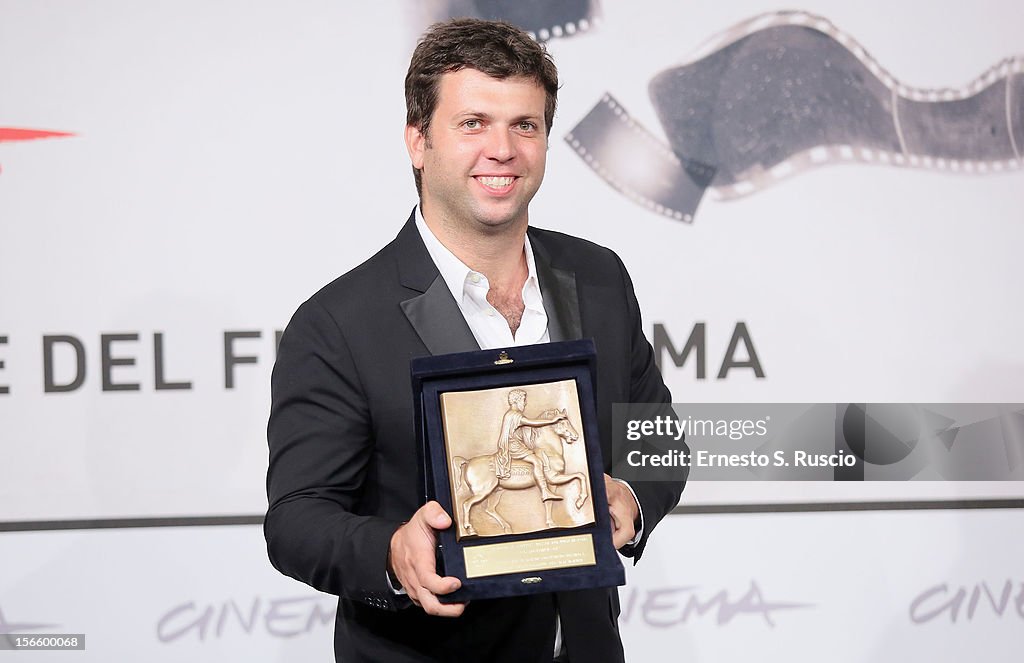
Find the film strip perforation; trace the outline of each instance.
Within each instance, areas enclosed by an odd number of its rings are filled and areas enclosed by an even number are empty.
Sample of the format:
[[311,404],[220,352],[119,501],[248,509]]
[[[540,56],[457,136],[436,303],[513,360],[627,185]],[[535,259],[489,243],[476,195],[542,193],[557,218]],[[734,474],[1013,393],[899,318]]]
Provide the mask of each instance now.
[[565,140],[589,166],[603,179],[610,185],[633,202],[651,211],[675,220],[691,223],[693,219],[693,215],[669,208],[644,195],[620,180],[600,163],[580,142],[574,134],[571,132],[565,135]]
[[717,185],[710,188],[709,193],[713,199],[720,201],[735,200],[763,190],[785,179],[798,175],[807,170],[829,164],[857,163],[870,164],[965,174],[985,175],[1016,170],[1024,165],[1020,159],[985,161],[957,159],[929,155],[909,154],[868,147],[848,145],[819,146],[797,153],[768,169],[752,169],[741,173],[743,180],[729,185]]
[[612,112],[615,116],[628,126],[630,130],[640,136],[652,146],[656,148],[661,154],[672,161],[679,166],[683,165],[678,156],[667,146],[655,137],[647,130],[633,119],[628,112],[609,95],[606,94],[601,97],[601,103],[605,104]]

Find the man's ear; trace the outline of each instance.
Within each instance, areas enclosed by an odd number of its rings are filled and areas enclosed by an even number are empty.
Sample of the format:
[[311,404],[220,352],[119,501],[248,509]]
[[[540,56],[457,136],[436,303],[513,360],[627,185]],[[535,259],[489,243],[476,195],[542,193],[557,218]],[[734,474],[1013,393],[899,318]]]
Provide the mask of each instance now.
[[424,160],[424,155],[426,147],[426,136],[420,129],[411,125],[407,125],[405,129],[405,141],[412,165],[415,169],[422,169]]

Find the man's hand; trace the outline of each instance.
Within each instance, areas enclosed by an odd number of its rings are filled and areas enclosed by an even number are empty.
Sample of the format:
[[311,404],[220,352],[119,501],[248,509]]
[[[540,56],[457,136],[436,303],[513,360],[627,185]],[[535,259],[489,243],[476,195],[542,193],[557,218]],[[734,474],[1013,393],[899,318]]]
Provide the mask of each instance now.
[[611,518],[613,544],[616,549],[620,549],[636,536],[634,524],[639,515],[639,507],[630,490],[605,473],[604,477]]
[[405,589],[411,601],[429,614],[437,616],[458,617],[463,613],[466,604],[441,604],[436,596],[453,592],[461,586],[460,580],[454,577],[441,577],[437,575],[435,559],[436,531],[451,527],[452,520],[436,501],[431,501],[417,510],[410,521],[402,525],[393,535],[390,544],[389,564],[391,570]]

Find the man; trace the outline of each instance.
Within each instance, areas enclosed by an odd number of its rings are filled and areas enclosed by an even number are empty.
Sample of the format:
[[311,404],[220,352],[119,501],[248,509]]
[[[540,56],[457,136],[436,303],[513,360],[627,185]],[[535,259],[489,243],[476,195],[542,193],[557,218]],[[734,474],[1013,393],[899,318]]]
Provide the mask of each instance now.
[[523,426],[540,427],[554,424],[565,418],[565,414],[550,420],[534,420],[525,418],[524,414],[527,397],[526,392],[520,389],[514,389],[509,392],[508,398],[509,408],[503,416],[495,457],[495,472],[498,479],[511,478],[512,460],[523,460],[529,463],[540,491],[542,501],[551,501],[562,500],[561,496],[553,492],[544,474],[542,464],[530,443],[523,438]]
[[[556,67],[542,47],[510,24],[463,19],[432,26],[417,45],[406,79],[407,121],[405,135],[421,202],[395,240],[363,264],[322,289],[298,309],[280,342],[269,427],[268,509],[265,531],[271,560],[280,571],[339,597],[334,646],[338,661],[551,661],[555,654],[572,661],[622,661],[623,654],[617,628],[618,596],[615,590],[599,589],[443,605],[436,597],[457,590],[459,579],[436,575],[434,532],[451,526],[451,519],[435,501],[421,506],[416,490],[418,469],[408,362],[415,356],[591,337],[597,346],[598,425],[606,466],[611,459],[611,402],[670,402],[669,394],[655,366],[628,274],[615,254],[590,242],[528,227],[528,205],[542,181],[558,86]],[[655,524],[677,503],[683,483],[638,483],[631,487],[605,476],[615,545],[625,555],[639,558]]]

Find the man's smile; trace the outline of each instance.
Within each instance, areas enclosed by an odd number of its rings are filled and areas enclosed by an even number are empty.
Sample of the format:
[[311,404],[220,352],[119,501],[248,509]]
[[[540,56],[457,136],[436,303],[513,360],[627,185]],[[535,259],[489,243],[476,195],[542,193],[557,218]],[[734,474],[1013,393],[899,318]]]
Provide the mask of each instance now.
[[487,191],[491,193],[500,194],[506,193],[512,189],[518,177],[514,176],[474,176],[474,179]]

